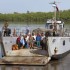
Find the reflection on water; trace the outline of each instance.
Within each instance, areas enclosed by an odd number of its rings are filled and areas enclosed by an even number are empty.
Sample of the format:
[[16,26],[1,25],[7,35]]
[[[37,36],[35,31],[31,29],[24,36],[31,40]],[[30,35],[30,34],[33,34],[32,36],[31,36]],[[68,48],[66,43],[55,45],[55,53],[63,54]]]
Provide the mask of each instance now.
[[47,70],[70,70],[70,54],[69,54],[63,58],[59,60],[54,61],[50,61],[50,63],[48,65],[49,69]]
[[21,65],[23,66],[17,66],[19,65],[16,66],[12,65],[14,66],[10,65],[4,65],[0,66],[0,70],[70,70],[70,54],[69,54],[63,58],[59,60],[50,61],[46,66],[25,66]]
[[45,67],[41,66],[0,66],[0,70],[46,70]]

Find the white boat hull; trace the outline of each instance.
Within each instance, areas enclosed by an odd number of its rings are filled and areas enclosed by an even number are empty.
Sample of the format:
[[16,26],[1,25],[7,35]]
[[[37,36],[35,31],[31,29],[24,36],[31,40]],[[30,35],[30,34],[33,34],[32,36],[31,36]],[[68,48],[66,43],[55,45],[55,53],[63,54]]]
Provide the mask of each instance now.
[[49,56],[50,56],[55,59],[57,59],[64,56],[68,53],[70,52],[70,37],[48,37],[48,48]]
[[[48,37],[48,53],[50,57],[54,58],[54,59],[58,59],[58,58],[62,57],[65,55],[69,52],[70,52],[70,37]],[[3,46],[4,46],[4,50],[5,50],[6,56],[10,55],[10,56],[17,55],[16,52],[14,54],[9,54],[15,52],[12,50],[12,45],[16,43],[16,39],[17,39],[17,37],[3,37]],[[56,50],[55,50],[56,47]],[[64,41],[65,41],[65,42]],[[56,51],[56,52],[55,52]]]

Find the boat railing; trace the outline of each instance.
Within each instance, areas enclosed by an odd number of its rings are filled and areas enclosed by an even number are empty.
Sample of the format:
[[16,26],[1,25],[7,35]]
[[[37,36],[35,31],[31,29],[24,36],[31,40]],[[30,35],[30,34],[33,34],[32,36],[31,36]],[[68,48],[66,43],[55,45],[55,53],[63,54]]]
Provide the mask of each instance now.
[[[10,27],[11,31],[10,36],[13,36],[13,34],[18,36],[21,35],[25,35],[26,31],[26,29],[20,28],[21,29],[17,28],[13,28],[11,29]],[[4,31],[6,30],[2,30],[2,36],[4,36]],[[32,31],[30,30],[29,30],[30,32]]]
[[70,37],[70,29],[66,29],[68,28],[64,29],[64,36],[66,36]]

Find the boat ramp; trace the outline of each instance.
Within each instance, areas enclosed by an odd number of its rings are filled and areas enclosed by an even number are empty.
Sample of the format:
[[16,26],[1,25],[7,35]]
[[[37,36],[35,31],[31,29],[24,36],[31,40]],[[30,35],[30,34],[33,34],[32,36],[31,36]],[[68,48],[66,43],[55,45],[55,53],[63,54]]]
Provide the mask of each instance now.
[[[47,64],[50,60],[51,58],[47,56],[47,52],[45,50],[37,49],[21,49],[19,50],[18,50],[10,52],[10,54],[6,54],[8,55],[3,57],[0,59],[0,65],[24,65],[28,66],[26,65],[31,66],[29,65],[34,66],[32,65],[39,66],[43,66]],[[10,56],[11,53],[12,56]],[[41,52],[41,53],[40,54],[40,52]],[[17,55],[14,55],[15,54]]]

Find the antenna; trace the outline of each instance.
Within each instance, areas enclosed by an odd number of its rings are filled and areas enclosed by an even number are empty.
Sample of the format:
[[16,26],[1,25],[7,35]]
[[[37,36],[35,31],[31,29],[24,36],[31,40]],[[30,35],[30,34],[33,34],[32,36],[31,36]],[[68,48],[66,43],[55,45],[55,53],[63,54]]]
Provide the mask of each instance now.
[[55,1],[48,4],[54,4],[57,5],[55,4],[60,3],[62,2],[57,2]]
[[53,18],[56,22],[56,8],[58,11],[57,3],[61,3],[59,2],[54,1],[54,2],[49,3],[50,5],[51,3],[54,9],[54,18]]

